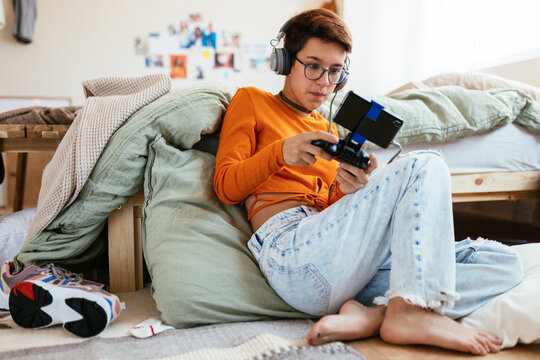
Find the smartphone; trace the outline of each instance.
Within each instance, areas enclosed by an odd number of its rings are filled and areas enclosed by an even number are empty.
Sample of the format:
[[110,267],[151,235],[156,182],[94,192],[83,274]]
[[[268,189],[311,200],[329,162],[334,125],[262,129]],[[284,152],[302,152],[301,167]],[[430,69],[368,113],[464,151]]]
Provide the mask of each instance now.
[[333,119],[337,123],[354,133],[358,134],[380,147],[387,148],[392,142],[403,124],[403,120],[384,109],[380,111],[379,115],[374,121],[366,116],[372,105],[371,101],[365,99],[353,91],[349,91],[342,102]]

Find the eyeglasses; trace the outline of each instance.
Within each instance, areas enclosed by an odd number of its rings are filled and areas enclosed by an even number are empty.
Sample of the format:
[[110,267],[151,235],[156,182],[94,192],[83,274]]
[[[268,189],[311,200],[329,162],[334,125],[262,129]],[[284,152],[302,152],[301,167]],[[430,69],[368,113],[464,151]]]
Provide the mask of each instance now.
[[328,73],[328,79],[330,83],[334,85],[339,83],[349,74],[347,70],[343,69],[335,68],[330,68],[326,69],[318,64],[314,63],[309,63],[307,64],[295,57],[298,62],[304,66],[304,74],[307,79],[312,80],[318,80],[322,78],[327,71]]

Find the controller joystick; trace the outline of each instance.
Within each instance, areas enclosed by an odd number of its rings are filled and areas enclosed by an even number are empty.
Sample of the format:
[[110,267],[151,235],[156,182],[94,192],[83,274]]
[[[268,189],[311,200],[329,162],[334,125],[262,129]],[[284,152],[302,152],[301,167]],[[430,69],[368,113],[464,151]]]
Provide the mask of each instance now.
[[324,151],[333,156],[337,156],[339,152],[338,149],[338,144],[331,143],[323,140],[315,140],[311,142],[313,146],[314,145],[317,146],[323,149]]
[[363,150],[356,146],[347,145],[351,142],[347,138],[344,140],[341,138],[337,144],[332,143],[322,140],[315,140],[310,143],[321,148],[326,152],[342,162],[348,163],[361,169],[365,169],[368,165],[370,160],[368,154]]

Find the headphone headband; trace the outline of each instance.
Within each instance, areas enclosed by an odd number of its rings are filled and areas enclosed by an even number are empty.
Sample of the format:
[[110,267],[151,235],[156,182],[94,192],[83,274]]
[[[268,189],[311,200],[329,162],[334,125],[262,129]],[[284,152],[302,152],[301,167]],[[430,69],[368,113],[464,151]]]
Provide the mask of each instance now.
[[[285,36],[287,31],[291,24],[291,20],[288,20],[280,29],[275,39],[271,39],[270,43],[273,49],[270,58],[270,67],[272,71],[279,75],[286,75],[290,74],[293,59],[291,57],[287,49],[283,47],[281,48],[275,48],[279,43]],[[346,71],[344,78],[335,86],[334,92],[341,90],[347,82],[349,65],[350,61],[347,54],[345,61],[344,68]]]
[[286,33],[286,32],[290,26],[291,21],[289,19],[280,29],[277,36],[276,35],[276,39],[278,42],[285,37]]

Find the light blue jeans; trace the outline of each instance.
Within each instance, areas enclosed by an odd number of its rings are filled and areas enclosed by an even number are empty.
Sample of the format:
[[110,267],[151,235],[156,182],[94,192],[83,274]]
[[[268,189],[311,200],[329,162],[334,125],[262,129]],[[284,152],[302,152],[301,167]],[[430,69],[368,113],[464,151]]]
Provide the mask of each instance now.
[[282,299],[297,310],[316,316],[337,312],[348,299],[355,299],[366,305],[385,304],[390,298],[401,297],[408,302],[454,318],[469,314],[495,296],[512,288],[522,280],[522,269],[519,257],[511,248],[497,242],[481,239],[474,241],[469,239],[455,243],[454,238],[449,169],[438,153],[430,151],[409,153],[373,173],[366,187],[347,195],[321,212],[312,207],[305,206],[289,209],[273,216],[252,235],[248,245],[270,285]]

